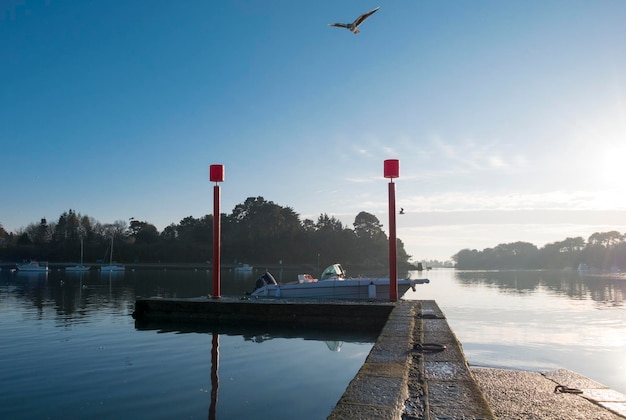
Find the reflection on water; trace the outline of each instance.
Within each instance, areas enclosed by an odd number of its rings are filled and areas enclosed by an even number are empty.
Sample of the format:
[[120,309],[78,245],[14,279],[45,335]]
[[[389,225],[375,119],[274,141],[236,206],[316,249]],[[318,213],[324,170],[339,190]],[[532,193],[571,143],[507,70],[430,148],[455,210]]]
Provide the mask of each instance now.
[[[326,417],[364,361],[376,337],[371,334],[346,334],[253,327],[221,328],[184,324],[136,324],[131,316],[137,296],[189,297],[210,294],[211,272],[188,270],[151,270],[120,273],[69,273],[54,271],[47,275],[25,276],[3,270],[0,274],[0,356],[5,362],[0,373],[0,418],[164,418],[263,418],[322,418]],[[240,295],[250,289],[255,278],[226,272],[222,279],[224,294]]]
[[200,333],[216,333],[222,335],[229,335],[242,337],[244,341],[248,341],[260,344],[273,340],[288,339],[297,339],[307,341],[325,342],[331,351],[339,351],[343,342],[356,343],[373,343],[377,338],[378,332],[358,330],[342,331],[309,328],[305,329],[296,329],[292,327],[278,326],[269,328],[265,325],[261,326],[257,325],[219,325],[197,324],[174,322],[151,321],[135,320],[135,329],[142,331],[156,331],[160,333],[175,333],[179,334]]
[[[121,412],[128,416],[157,418],[206,417],[211,405],[211,354],[214,334],[219,336],[219,397],[214,408],[216,418],[252,418],[262,413],[270,418],[293,418],[294,413],[310,413],[309,418],[323,418],[328,415],[369,352],[375,337],[288,329],[231,328],[227,330],[191,325],[136,324],[131,316],[137,296],[192,297],[211,294],[212,274],[204,270],[128,270],[123,273],[67,273],[55,270],[47,274],[26,275],[2,270],[0,274],[0,357],[6,361],[0,373],[0,418],[54,418],[117,417]],[[437,269],[427,272],[431,282],[404,296],[409,299],[434,299],[443,310],[471,365],[536,370],[568,368],[626,394],[626,306],[626,281],[623,277],[599,274],[581,276],[577,271],[461,271]],[[222,295],[243,296],[263,270],[250,273],[222,272]],[[297,273],[284,271],[283,280],[295,279]]]
[[599,273],[592,276],[582,275],[572,270],[518,271],[474,271],[432,270],[429,274],[432,283],[407,297],[414,299],[435,299],[445,314],[449,323],[457,336],[471,365],[541,371],[564,368],[576,371],[626,394],[626,326],[626,278],[608,273]]
[[558,270],[516,271],[456,271],[456,277],[460,283],[467,286],[486,285],[498,288],[501,292],[510,293],[534,293],[538,290],[545,290],[558,295],[563,295],[575,299],[590,299],[600,304],[615,306],[623,306],[626,293],[626,275],[607,273],[585,274],[572,270]]

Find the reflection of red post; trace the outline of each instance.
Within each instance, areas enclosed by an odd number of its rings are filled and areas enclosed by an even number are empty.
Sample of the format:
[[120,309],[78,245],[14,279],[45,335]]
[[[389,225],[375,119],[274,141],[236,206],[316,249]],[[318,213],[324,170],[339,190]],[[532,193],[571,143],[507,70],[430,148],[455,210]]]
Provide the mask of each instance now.
[[224,181],[224,165],[210,165],[210,181],[215,182],[214,190],[213,229],[213,258],[212,262],[213,278],[213,289],[212,294],[214,298],[220,298],[220,262],[221,254],[220,250],[221,244],[220,239],[221,235],[220,210],[220,186],[216,183]]
[[391,178],[388,189],[389,211],[389,259],[390,281],[390,301],[397,301],[398,297],[397,272],[396,231],[395,192],[395,185],[393,182],[393,178],[399,178],[399,161],[394,159],[384,161],[384,178]]
[[216,412],[218,392],[219,382],[218,372],[219,360],[219,334],[213,332],[212,337],[211,366],[211,401],[209,409],[209,414],[208,418],[212,420],[216,419]]

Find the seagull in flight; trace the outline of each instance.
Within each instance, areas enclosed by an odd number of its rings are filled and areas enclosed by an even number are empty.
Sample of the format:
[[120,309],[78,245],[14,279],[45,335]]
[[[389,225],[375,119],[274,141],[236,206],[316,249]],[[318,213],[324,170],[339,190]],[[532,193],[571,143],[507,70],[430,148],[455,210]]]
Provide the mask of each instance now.
[[358,26],[364,22],[367,18],[377,11],[381,7],[379,6],[374,9],[359,16],[354,22],[345,24],[343,23],[333,23],[328,25],[330,26],[346,28],[355,34],[357,34],[360,32]]

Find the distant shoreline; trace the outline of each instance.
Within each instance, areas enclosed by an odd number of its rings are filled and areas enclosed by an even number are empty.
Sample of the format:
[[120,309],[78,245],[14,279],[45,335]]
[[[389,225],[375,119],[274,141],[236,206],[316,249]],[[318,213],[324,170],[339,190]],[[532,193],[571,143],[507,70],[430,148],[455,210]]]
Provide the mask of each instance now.
[[[131,263],[113,262],[116,264],[122,265],[129,269],[178,269],[182,270],[195,269],[212,270],[212,264],[204,263]],[[253,271],[266,271],[291,270],[312,273],[316,273],[324,269],[324,267],[317,267],[311,264],[281,264],[273,263],[271,264],[263,264],[253,265]],[[371,267],[341,264],[350,272],[359,271],[369,272],[382,271],[387,271],[387,267]],[[49,269],[63,269],[70,266],[74,266],[78,264],[77,262],[48,262]],[[108,264],[108,262],[96,263],[84,262],[84,265],[89,266],[94,270]],[[15,268],[18,263],[12,262],[0,262],[0,268]],[[240,265],[231,263],[227,264],[221,263],[221,270],[231,270]],[[400,270],[416,270],[415,266],[399,267]]]

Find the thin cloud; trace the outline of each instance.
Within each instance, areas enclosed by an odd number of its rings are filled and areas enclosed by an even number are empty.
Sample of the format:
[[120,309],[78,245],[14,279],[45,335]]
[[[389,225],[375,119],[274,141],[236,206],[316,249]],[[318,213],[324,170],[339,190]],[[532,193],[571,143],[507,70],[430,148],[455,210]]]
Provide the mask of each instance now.
[[[398,197],[398,202],[409,212],[463,212],[496,211],[545,210],[615,210],[626,209],[626,202],[616,207],[614,201],[612,206],[605,206],[606,198],[603,193],[588,191],[554,191],[542,193],[525,193],[521,192],[496,194],[484,191],[473,191],[469,192],[449,192]],[[372,208],[383,209],[389,205],[384,197],[377,201],[372,201],[368,203]]]

